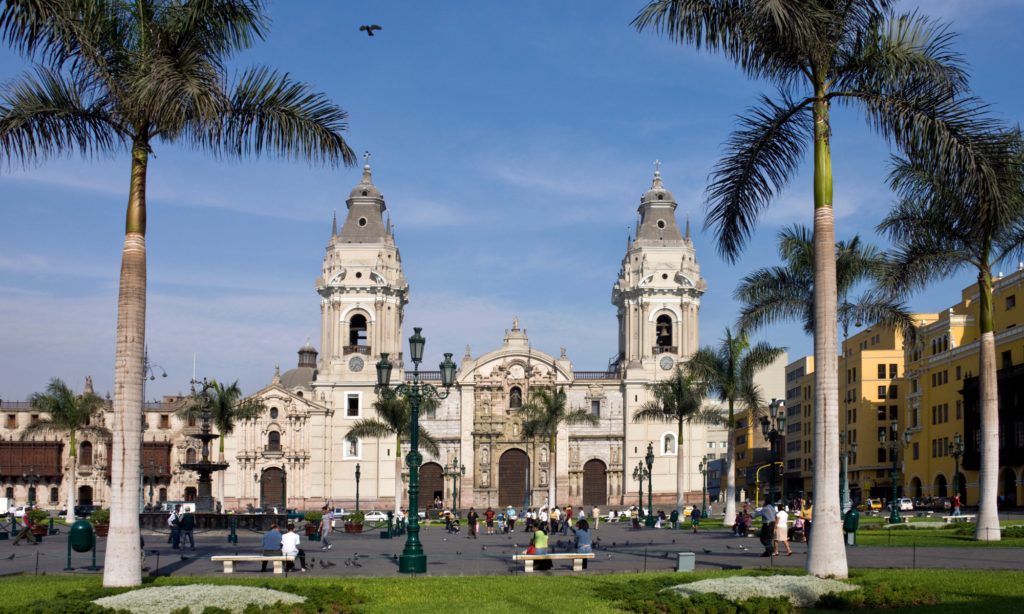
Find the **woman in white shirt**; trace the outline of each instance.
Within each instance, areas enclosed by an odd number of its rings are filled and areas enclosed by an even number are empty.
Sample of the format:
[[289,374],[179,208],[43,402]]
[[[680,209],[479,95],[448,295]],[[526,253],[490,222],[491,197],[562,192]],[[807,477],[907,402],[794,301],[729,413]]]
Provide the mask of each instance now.
[[787,525],[788,521],[788,514],[784,506],[780,506],[777,512],[776,519],[774,553],[775,557],[779,555],[779,543],[784,544],[787,552],[787,556],[793,555],[788,542],[789,538]]
[[282,545],[281,547],[283,555],[293,557],[287,563],[287,570],[291,571],[294,567],[294,557],[299,557],[302,572],[307,572],[304,550],[299,548],[300,540],[300,536],[295,532],[295,528],[293,524],[288,524],[288,532],[283,535],[281,539]]

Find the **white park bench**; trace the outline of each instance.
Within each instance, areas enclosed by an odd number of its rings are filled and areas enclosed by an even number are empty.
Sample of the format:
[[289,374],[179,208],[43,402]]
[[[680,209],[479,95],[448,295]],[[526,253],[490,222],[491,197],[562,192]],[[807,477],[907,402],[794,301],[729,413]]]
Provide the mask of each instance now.
[[525,573],[532,573],[534,570],[534,561],[541,560],[573,560],[573,571],[581,571],[583,559],[594,559],[594,553],[562,553],[558,554],[546,554],[542,555],[532,554],[529,555],[525,554],[514,555],[512,560],[525,562]]
[[962,515],[958,516],[943,516],[943,519],[946,524],[961,522],[973,522],[977,516],[974,515]]
[[212,561],[219,561],[224,563],[224,574],[235,573],[235,562],[273,562],[273,570],[275,574],[279,574],[283,573],[284,567],[284,563],[294,560],[295,556],[274,555],[274,556],[253,555],[211,556]]

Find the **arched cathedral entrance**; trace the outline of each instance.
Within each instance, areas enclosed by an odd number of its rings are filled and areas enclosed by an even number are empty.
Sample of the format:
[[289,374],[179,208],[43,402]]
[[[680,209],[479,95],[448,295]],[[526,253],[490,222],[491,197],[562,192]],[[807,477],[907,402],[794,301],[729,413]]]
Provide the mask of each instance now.
[[593,459],[585,463],[583,471],[583,493],[582,504],[585,506],[603,506],[607,505],[607,489],[606,466],[603,461],[597,459]]
[[526,493],[527,485],[526,481],[529,468],[529,459],[526,453],[517,449],[510,449],[502,454],[499,461],[498,481],[499,505],[504,508],[510,505],[515,509],[519,509],[523,504]]
[[419,504],[422,508],[429,508],[433,507],[435,498],[439,498],[444,499],[444,483],[443,470],[440,464],[430,462],[425,464],[420,467],[419,474],[420,495]]

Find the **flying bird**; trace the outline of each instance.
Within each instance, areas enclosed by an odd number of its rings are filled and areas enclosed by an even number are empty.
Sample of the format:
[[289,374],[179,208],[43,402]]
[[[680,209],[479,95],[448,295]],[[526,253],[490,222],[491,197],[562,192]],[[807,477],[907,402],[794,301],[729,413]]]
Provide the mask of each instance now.
[[365,31],[370,37],[374,36],[373,31],[377,30],[378,31],[383,29],[377,25],[364,25],[359,28],[361,32]]

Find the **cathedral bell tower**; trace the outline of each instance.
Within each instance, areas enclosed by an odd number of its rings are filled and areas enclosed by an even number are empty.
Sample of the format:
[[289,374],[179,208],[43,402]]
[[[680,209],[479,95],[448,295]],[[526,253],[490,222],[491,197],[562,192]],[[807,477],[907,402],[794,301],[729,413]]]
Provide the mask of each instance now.
[[660,172],[656,170],[651,189],[641,198],[635,239],[627,237],[627,251],[612,293],[612,302],[618,309],[619,351],[611,367],[634,370],[642,367],[649,378],[658,379],[660,375],[669,373],[676,362],[687,359],[698,347],[698,317],[700,298],[706,289],[706,283],[700,275],[687,217],[685,235],[681,233],[675,217],[676,203],[673,196],[663,185]]
[[376,378],[374,367],[383,351],[400,367],[402,362],[402,324],[404,308],[409,299],[409,286],[402,272],[400,252],[395,244],[393,227],[384,215],[387,208],[381,192],[373,185],[369,163],[364,167],[361,182],[352,189],[346,202],[348,213],[340,231],[335,220],[323,263],[322,276],[316,279],[316,288],[321,297],[322,326],[321,339],[321,356],[316,384],[355,383],[374,383]]

